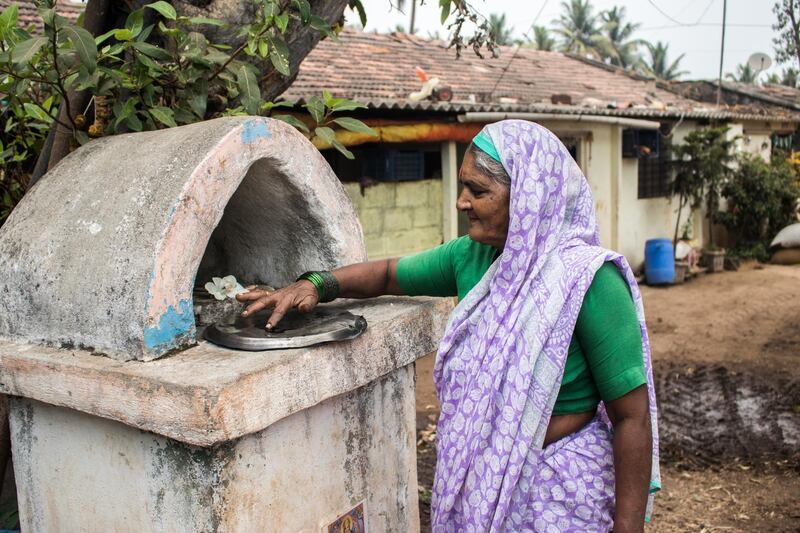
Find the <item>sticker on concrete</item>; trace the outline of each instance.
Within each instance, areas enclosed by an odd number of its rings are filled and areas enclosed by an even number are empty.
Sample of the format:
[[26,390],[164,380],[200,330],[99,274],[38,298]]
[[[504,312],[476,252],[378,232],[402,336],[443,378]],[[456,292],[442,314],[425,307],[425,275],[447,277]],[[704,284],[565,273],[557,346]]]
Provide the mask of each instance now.
[[362,501],[349,511],[339,517],[334,521],[323,527],[322,532],[325,533],[366,533],[364,502]]

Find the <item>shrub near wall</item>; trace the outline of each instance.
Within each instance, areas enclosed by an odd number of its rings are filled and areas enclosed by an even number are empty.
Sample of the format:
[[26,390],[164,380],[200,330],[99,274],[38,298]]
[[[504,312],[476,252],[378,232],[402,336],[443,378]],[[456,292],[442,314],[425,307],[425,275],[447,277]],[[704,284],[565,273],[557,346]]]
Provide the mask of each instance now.
[[768,259],[768,250],[769,242],[780,229],[796,221],[800,191],[796,175],[784,157],[774,156],[771,163],[767,163],[757,156],[747,154],[738,156],[738,167],[732,174],[730,179],[722,189],[722,194],[727,200],[727,210],[719,214],[719,219],[727,228],[737,244],[730,253],[743,257],[750,257],[762,260]]

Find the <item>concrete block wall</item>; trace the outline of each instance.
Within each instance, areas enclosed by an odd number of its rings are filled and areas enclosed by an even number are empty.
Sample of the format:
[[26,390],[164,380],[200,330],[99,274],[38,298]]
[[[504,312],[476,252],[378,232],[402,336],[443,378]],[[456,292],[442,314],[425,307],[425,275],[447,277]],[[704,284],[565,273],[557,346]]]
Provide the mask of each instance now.
[[354,205],[363,228],[368,258],[377,259],[407,255],[433,247],[442,242],[442,181],[437,179],[400,182],[383,182],[366,188],[362,196],[359,183],[345,183],[344,186]]

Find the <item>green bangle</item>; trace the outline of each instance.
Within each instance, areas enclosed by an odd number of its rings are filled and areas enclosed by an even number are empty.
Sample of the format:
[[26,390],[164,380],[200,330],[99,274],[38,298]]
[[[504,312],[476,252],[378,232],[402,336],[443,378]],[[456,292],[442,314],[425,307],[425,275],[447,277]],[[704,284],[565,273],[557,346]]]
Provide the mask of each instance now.
[[339,286],[336,278],[330,271],[311,271],[303,274],[297,278],[297,281],[304,280],[310,281],[314,286],[317,291],[320,302],[324,303],[333,301],[338,297],[339,291]]

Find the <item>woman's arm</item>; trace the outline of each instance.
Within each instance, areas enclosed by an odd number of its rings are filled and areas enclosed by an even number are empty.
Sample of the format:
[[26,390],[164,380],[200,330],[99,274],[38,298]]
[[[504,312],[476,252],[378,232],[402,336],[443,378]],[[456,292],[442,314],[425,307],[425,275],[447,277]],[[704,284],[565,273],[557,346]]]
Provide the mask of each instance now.
[[[367,298],[385,295],[403,295],[397,279],[397,259],[387,259],[349,265],[333,271],[340,288],[339,296],[347,298]],[[302,280],[274,292],[255,290],[237,296],[238,301],[252,302],[241,315],[246,316],[266,308],[275,307],[266,326],[269,330],[274,328],[289,310],[296,308],[303,312],[310,312],[318,304],[319,296],[314,286],[310,281]]]
[[613,533],[643,532],[652,462],[652,434],[650,424],[648,394],[647,385],[642,385],[617,399],[606,403],[606,409],[613,426],[613,447],[615,478],[615,496],[616,500]]

